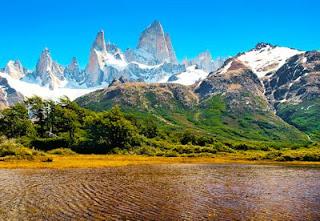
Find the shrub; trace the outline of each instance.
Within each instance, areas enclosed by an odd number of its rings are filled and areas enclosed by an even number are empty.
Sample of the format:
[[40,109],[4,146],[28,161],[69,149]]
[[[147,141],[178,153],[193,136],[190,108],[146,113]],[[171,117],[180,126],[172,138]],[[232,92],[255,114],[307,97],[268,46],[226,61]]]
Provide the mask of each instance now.
[[155,156],[157,152],[155,148],[147,146],[141,146],[143,147],[139,147],[134,149],[134,153],[141,155],[151,156]]
[[268,153],[267,153],[264,158],[264,159],[268,159],[272,160],[277,158],[280,157],[281,157],[282,153],[279,151],[272,151]]
[[165,152],[164,156],[167,157],[178,157],[178,154],[177,153],[172,151],[167,151],[169,152]]
[[56,149],[55,149],[48,151],[49,154],[60,155],[72,155],[76,154],[75,152],[68,148],[58,148]]
[[234,146],[234,149],[239,150],[245,150],[243,151],[249,150],[249,146],[245,144],[238,144]]
[[33,149],[27,148],[18,143],[17,144],[15,140],[11,139],[8,140],[2,137],[0,139],[0,157],[13,157],[21,159],[34,159],[34,156],[37,156],[44,155],[44,154],[40,152]]

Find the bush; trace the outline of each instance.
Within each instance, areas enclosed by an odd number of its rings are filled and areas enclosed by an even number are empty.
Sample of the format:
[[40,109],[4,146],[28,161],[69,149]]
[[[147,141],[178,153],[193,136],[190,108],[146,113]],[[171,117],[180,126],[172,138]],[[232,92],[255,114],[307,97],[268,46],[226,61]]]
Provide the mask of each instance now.
[[167,157],[178,157],[178,154],[177,153],[172,151],[169,151],[165,153],[164,156]]
[[6,157],[13,157],[21,159],[27,159],[32,160],[36,156],[44,155],[44,154],[40,152],[33,149],[27,148],[23,146],[20,144],[16,143],[16,141],[12,139],[7,140],[6,138],[1,137],[0,140],[0,156],[1,158]]
[[272,151],[268,153],[267,153],[263,159],[267,159],[271,160],[275,159],[279,157],[281,157],[282,153],[279,151]]
[[60,155],[72,155],[76,154],[75,152],[68,148],[58,148],[56,149],[55,149],[48,151],[49,154]]
[[134,149],[134,153],[141,155],[151,156],[155,156],[157,153],[157,149],[152,147],[146,146],[141,146],[143,147],[139,147]]
[[234,149],[239,150],[244,150],[245,151],[250,149],[248,145],[244,144],[238,144],[234,146]]

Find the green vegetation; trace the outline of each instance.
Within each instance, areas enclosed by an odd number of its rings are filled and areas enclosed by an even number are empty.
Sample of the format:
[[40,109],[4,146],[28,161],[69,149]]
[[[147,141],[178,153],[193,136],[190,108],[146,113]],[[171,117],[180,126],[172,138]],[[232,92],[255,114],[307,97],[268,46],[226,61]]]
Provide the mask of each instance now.
[[[283,123],[273,125],[268,122],[268,117],[261,113],[247,114],[241,117],[227,111],[226,105],[221,97],[217,96],[202,103],[205,107],[200,110],[191,106],[189,111],[182,104],[173,106],[169,108],[157,108],[148,112],[127,107],[121,109],[117,105],[106,111],[97,112],[83,108],[66,98],[62,98],[59,102],[43,100],[38,97],[29,98],[23,103],[17,104],[0,112],[0,135],[8,138],[2,137],[0,141],[0,159],[34,159],[38,157],[41,161],[50,162],[53,155],[60,156],[74,155],[78,153],[83,154],[107,154],[144,155],[162,157],[228,157],[232,159],[258,160],[295,161],[320,161],[319,145],[305,142],[299,137],[302,133],[297,130],[290,128]],[[267,133],[275,141],[265,139],[260,133]],[[303,142],[293,143],[289,139]],[[247,132],[241,131],[243,127],[247,128]],[[288,139],[281,141],[286,134]],[[251,134],[253,139],[249,140]]]
[[57,155],[67,156],[70,155],[75,155],[76,153],[70,149],[68,148],[58,148],[56,149],[55,149],[48,151],[48,154]]
[[282,104],[278,105],[277,109],[278,111],[278,115],[290,124],[305,132],[310,136],[312,140],[320,140],[320,125],[319,121],[320,117],[320,99],[318,98],[316,99],[310,100],[297,104]]
[[30,148],[27,148],[18,143],[13,139],[7,139],[4,137],[0,137],[0,160],[16,159],[20,159],[33,160],[35,157],[44,156],[44,153],[35,150]]
[[[250,100],[254,103],[253,108],[249,105],[245,105],[246,101],[240,101],[239,104],[233,104],[234,98],[228,98],[222,95],[213,95],[203,100],[198,103],[193,100],[193,96],[186,91],[182,97],[175,95],[179,92],[172,90],[164,94],[163,91],[158,91],[151,94],[150,90],[145,91],[144,88],[126,85],[127,89],[122,91],[119,95],[113,98],[104,98],[109,94],[104,94],[103,91],[95,93],[94,96],[89,95],[80,98],[75,101],[82,106],[97,111],[112,109],[112,105],[118,104],[127,115],[131,115],[144,122],[148,122],[148,119],[154,119],[162,132],[169,134],[178,134],[177,131],[184,133],[185,130],[189,130],[194,134],[205,136],[209,136],[223,143],[227,142],[232,143],[236,142],[251,143],[255,145],[279,145],[284,146],[301,145],[305,145],[308,141],[307,135],[296,128],[286,123],[279,117],[274,114],[259,97],[254,96],[248,92],[245,94],[246,98],[250,97]],[[165,97],[172,92],[176,97]],[[187,90],[181,87],[180,91]],[[128,100],[134,100],[135,102],[128,102]]]

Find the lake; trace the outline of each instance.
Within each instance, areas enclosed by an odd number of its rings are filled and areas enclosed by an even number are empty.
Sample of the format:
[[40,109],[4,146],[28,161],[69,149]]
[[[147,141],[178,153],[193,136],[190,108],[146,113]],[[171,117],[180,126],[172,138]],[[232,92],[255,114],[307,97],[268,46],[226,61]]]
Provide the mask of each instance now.
[[231,164],[166,164],[164,165],[145,165],[103,168],[99,169],[65,169],[61,170],[47,169],[0,169],[0,220],[167,220],[320,220],[320,168],[305,167]]

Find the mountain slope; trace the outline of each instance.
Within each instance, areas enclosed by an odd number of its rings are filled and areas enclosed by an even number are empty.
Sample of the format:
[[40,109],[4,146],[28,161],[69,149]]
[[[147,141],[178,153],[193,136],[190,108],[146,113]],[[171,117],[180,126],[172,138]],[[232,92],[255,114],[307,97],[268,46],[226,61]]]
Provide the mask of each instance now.
[[[214,136],[220,139],[268,142],[285,142],[291,139],[298,143],[308,140],[305,135],[293,127],[287,124],[269,110],[265,99],[263,100],[249,96],[243,100],[238,101],[239,96],[235,93],[224,95],[224,89],[218,93],[203,95],[202,92],[204,85],[200,85],[194,93],[192,87],[174,84],[119,83],[107,88],[96,91],[79,98],[76,100],[81,106],[100,111],[108,109],[115,105],[120,105],[123,110],[141,117],[151,116],[156,118],[161,123],[176,130],[182,130],[189,129]],[[246,107],[247,101],[256,103],[253,107]],[[218,84],[222,81],[215,78],[213,84]],[[263,86],[257,84],[256,89],[258,90]],[[230,88],[228,83],[225,88]],[[249,78],[255,74],[249,74]]]
[[7,79],[0,76],[0,109],[2,109],[12,105],[18,102],[19,102],[23,101],[24,97],[22,94],[18,92],[13,88],[9,85]]
[[[195,91],[200,97],[201,101],[200,106],[200,111],[202,118],[203,124],[210,126],[213,124],[222,124],[228,131],[228,133],[239,137],[239,139],[252,139],[261,140],[268,139],[280,141],[290,139],[297,139],[305,140],[306,136],[293,127],[288,125],[280,118],[274,114],[264,94],[264,88],[257,75],[241,61],[236,59],[233,59],[228,62],[217,72],[208,76],[208,78],[201,82]],[[213,119],[212,124],[208,123],[209,119]],[[215,107],[218,104],[218,113]],[[218,121],[216,114],[221,118]],[[217,104],[217,98],[219,102]]]
[[289,123],[310,135],[311,139],[320,140],[320,128],[318,120],[320,116],[320,53],[314,51],[297,55],[289,59],[286,64],[282,67],[268,80],[264,82],[266,89],[266,94],[271,104],[273,104],[279,116]]
[[[240,62],[248,68],[256,77],[256,82],[260,81],[262,86],[259,91],[251,89],[248,93],[253,92],[254,97],[258,97],[264,100],[264,104],[266,105],[285,121],[310,135],[312,139],[318,139],[320,131],[317,123],[311,122],[318,118],[317,113],[320,112],[319,106],[320,86],[320,53],[315,51],[311,52],[305,52],[284,47],[274,46],[270,44],[260,43],[253,49],[245,53],[240,54],[228,60],[222,68],[208,77],[205,82],[213,76],[219,77],[220,72],[226,72],[232,62]],[[215,91],[220,89],[224,82],[211,86]],[[238,100],[246,99],[242,94]],[[254,106],[254,103],[249,102],[247,106]],[[245,87],[250,89],[250,84]],[[234,68],[239,71],[240,67]],[[240,88],[235,91],[240,92]]]

